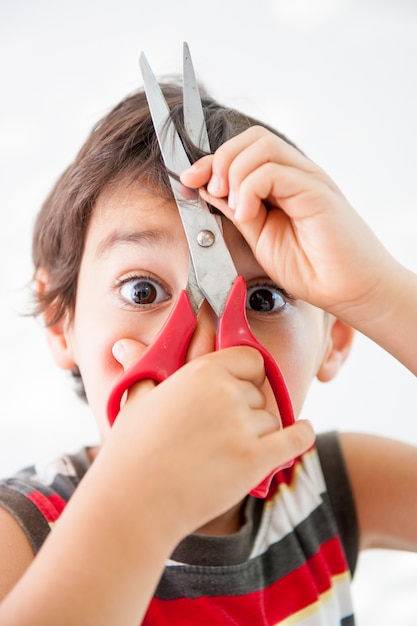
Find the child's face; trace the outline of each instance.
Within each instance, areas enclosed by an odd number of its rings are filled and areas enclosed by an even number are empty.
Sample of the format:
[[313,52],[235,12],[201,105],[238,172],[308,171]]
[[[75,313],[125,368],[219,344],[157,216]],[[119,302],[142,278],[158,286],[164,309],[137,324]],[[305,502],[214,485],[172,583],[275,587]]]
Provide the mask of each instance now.
[[[123,369],[112,353],[114,343],[123,338],[135,339],[145,348],[155,337],[172,309],[180,291],[186,285],[189,257],[185,236],[176,205],[146,192],[138,186],[125,186],[121,184],[104,191],[97,201],[88,230],[79,276],[74,317],[63,332],[69,361],[67,367],[77,364],[81,373],[89,403],[98,421],[104,437],[107,428],[106,405],[109,393]],[[331,321],[322,311],[304,302],[291,300],[266,276],[237,230],[228,221],[224,226],[224,234],[239,273],[245,276],[250,296],[248,317],[252,330],[257,338],[275,357],[287,382],[297,416],[300,410],[310,383],[331,351]],[[187,360],[214,349],[215,317],[206,302],[199,314],[199,325],[190,345]],[[257,303],[260,298],[272,302],[272,311],[261,312]],[[272,396],[269,401],[270,408],[274,407]],[[267,394],[272,395],[268,385]]]

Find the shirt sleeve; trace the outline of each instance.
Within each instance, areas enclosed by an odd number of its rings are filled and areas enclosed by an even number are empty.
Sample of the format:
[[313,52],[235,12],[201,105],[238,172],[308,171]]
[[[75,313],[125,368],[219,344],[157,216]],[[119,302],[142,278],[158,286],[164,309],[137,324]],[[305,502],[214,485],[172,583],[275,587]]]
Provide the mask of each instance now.
[[44,516],[39,510],[37,506],[21,493],[6,483],[4,481],[0,486],[0,506],[7,510],[15,519],[21,527],[29,541],[34,554],[36,555],[50,531],[50,525]]
[[356,567],[359,549],[359,530],[355,502],[340,443],[339,433],[333,432],[321,433],[317,436],[316,445],[320,460],[329,498],[351,573],[353,575]]
[[37,553],[56,522],[89,466],[88,454],[85,448],[74,455],[67,455],[25,468],[12,477],[0,480],[0,505],[14,517],[25,533],[35,554]]

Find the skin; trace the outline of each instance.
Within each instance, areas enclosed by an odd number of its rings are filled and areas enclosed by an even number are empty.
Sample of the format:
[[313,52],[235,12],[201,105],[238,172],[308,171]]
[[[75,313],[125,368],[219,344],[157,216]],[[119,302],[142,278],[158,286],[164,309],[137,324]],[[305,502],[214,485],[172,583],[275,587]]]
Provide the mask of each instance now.
[[[248,491],[274,468],[310,448],[315,437],[309,424],[301,421],[283,430],[264,375],[262,358],[255,350],[237,347],[213,353],[215,321],[207,306],[201,311],[184,367],[155,388],[149,381],[136,385],[129,393],[112,430],[107,425],[105,408],[108,392],[118,376],[137,359],[161,327],[187,277],[188,252],[175,207],[137,188],[122,186],[104,191],[96,206],[89,229],[80,272],[75,313],[46,331],[56,363],[67,369],[78,363],[103,440],[101,451],[34,562],[23,533],[7,513],[0,509],[0,552],[2,563],[11,563],[1,582],[0,622],[8,625],[139,624],[167,559],[180,539],[194,530],[214,534],[232,533],[239,525],[240,504]],[[228,142],[214,155],[204,158],[182,177],[185,185],[202,189],[235,225],[225,224],[225,235],[238,268],[251,286],[267,281],[284,288],[293,295],[275,314],[248,313],[254,332],[276,358],[286,379],[297,415],[314,376],[326,382],[336,374],[350,350],[353,328],[363,331],[416,372],[417,358],[412,349],[416,314],[416,277],[392,259],[324,173],[310,161],[263,129],[254,128]],[[390,547],[417,550],[417,504],[409,496],[417,488],[417,456],[413,447],[372,436],[349,434],[342,436],[342,445],[357,507],[362,547]],[[120,281],[141,272],[159,280],[170,295],[145,311],[129,304]],[[114,231],[134,232],[156,229],[164,236],[118,240]],[[40,270],[39,289],[45,288],[49,276]],[[391,333],[392,323],[408,332]]]

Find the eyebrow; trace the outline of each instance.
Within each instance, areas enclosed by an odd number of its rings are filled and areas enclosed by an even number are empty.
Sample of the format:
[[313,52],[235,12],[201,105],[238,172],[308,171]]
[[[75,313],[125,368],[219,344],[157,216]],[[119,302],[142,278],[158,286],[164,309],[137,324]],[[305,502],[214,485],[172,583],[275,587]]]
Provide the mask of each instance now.
[[126,231],[114,231],[104,238],[99,244],[97,248],[97,256],[101,257],[106,255],[113,249],[119,246],[128,245],[141,245],[152,246],[156,244],[160,244],[166,242],[173,241],[174,237],[168,230],[152,229],[154,230]]

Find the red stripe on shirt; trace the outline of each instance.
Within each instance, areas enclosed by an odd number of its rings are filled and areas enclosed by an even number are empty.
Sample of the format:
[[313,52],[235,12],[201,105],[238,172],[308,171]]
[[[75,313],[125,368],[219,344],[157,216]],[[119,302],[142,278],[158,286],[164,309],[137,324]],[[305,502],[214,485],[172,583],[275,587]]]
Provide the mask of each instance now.
[[57,520],[65,507],[67,502],[57,494],[52,494],[47,497],[38,491],[34,491],[26,496],[32,501],[39,510],[44,516],[48,522],[53,522]]
[[166,624],[181,624],[181,626],[199,626],[255,624],[259,626],[276,624],[303,609],[316,603],[321,595],[332,587],[332,577],[347,572],[348,568],[339,538],[335,538],[323,544],[316,555],[307,560],[305,564],[272,584],[266,589],[239,596],[204,596],[196,599],[184,598],[165,600],[153,599],[143,622],[143,626],[154,626]]

